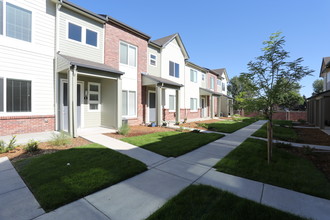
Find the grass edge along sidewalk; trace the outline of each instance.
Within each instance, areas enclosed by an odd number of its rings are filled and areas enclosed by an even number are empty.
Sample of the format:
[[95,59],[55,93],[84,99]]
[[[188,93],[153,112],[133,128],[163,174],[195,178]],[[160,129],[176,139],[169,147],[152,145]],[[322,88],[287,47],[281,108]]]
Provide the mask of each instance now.
[[147,170],[146,165],[141,162],[100,145],[96,144],[91,144],[83,146],[77,147],[66,150],[60,151],[50,154],[43,155],[33,158],[24,159],[13,163],[19,173],[33,193],[40,204],[45,211],[49,211],[76,200],[99,190],[110,186],[133,176]]
[[233,118],[233,120],[226,120],[213,123],[199,123],[199,126],[203,127],[211,131],[221,132],[228,133],[232,133],[253,123],[259,120],[261,118],[238,117],[240,118]]

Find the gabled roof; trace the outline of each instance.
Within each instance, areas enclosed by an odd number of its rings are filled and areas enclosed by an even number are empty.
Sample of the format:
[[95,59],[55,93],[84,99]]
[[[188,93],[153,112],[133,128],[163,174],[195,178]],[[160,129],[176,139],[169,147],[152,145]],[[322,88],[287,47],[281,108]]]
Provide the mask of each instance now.
[[67,65],[72,66],[76,66],[84,68],[92,69],[117,74],[122,75],[125,73],[105,64],[95,62],[87,60],[74,57],[60,54],[58,54],[56,55],[64,59],[67,63]]
[[213,69],[212,71],[217,73],[219,77],[221,77],[223,73],[225,76],[227,81],[229,81],[229,78],[225,68],[222,68],[218,69]]
[[320,75],[321,78],[322,74],[326,69],[326,68],[330,68],[330,57],[323,57],[321,66]]
[[189,59],[189,56],[187,51],[179,34],[180,33],[176,33],[171,35],[170,35],[159,39],[150,41],[150,44],[158,47],[163,48],[167,46],[172,40],[176,39],[180,47],[182,52],[184,55],[185,59]]
[[189,61],[186,61],[186,65],[194,68],[199,70],[203,72],[207,72],[208,70],[196,64]]

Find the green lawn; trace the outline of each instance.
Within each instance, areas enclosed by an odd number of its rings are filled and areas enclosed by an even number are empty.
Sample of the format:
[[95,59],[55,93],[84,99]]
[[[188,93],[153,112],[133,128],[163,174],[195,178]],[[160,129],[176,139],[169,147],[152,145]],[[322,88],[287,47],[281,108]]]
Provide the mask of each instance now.
[[166,132],[159,132],[145,135],[123,138],[121,140],[148,150],[167,157],[177,157],[204,145],[208,143],[216,140],[224,136],[224,135],[212,133],[205,133],[187,132],[171,131]]
[[[297,134],[292,127],[292,121],[278,120],[274,120],[273,124],[273,138],[276,139],[285,141],[296,142],[298,141],[298,136]],[[253,134],[253,136],[265,138],[267,138],[267,124],[265,124],[258,130]],[[288,127],[283,127],[286,126]]]
[[267,163],[267,145],[266,141],[249,138],[215,165],[215,168],[219,171],[234,175],[286,188],[324,198],[330,199],[330,184],[324,174],[320,171],[308,160],[297,156],[276,147],[273,148],[273,161],[269,166]]
[[255,122],[259,119],[253,118],[237,118],[234,120],[229,120],[221,121],[214,123],[210,123],[206,124],[204,123],[198,124],[201,126],[209,130],[220,132],[228,133],[232,133]]
[[201,185],[191,185],[169,201],[162,207],[148,218],[147,220],[200,220],[233,219],[256,220],[272,220],[303,219],[303,218],[268,207],[249,200],[241,198],[227,192],[222,191],[209,186]]
[[41,205],[45,210],[49,211],[99,190],[112,185],[146,170],[146,165],[143,163],[97,144],[87,145],[40,156],[35,158],[31,158],[19,161],[14,164],[16,168],[34,194]]

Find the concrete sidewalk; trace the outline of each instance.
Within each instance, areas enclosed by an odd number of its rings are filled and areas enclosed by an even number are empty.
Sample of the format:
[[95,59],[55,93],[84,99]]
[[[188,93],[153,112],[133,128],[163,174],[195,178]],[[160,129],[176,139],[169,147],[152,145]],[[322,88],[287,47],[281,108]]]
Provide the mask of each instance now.
[[16,171],[7,157],[1,157],[0,160],[0,219],[9,220],[32,219],[41,215],[45,213],[39,204]]

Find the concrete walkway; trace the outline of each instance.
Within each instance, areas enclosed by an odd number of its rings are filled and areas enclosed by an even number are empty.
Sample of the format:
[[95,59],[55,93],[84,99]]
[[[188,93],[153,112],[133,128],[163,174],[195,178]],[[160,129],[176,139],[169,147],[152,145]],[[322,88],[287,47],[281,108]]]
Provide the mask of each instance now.
[[39,204],[16,171],[7,157],[1,157],[0,160],[0,219],[7,220],[19,220],[32,219],[45,213]]
[[259,121],[191,152],[176,158],[166,158],[145,150],[137,150],[135,146],[127,144],[103,135],[83,136],[86,138],[128,155],[145,162],[149,166],[149,170],[143,173],[69,204],[49,213],[40,216],[36,219],[40,220],[51,219],[86,219],[137,220],[144,219],[161,207],[164,203],[177,194],[186,187],[192,184],[204,184],[213,186],[233,193],[241,197],[246,198],[285,211],[311,218],[318,219],[329,219],[330,213],[330,201],[285,189],[254,181],[218,172],[212,168],[217,162],[240,144],[254,132],[263,125],[266,121]]

